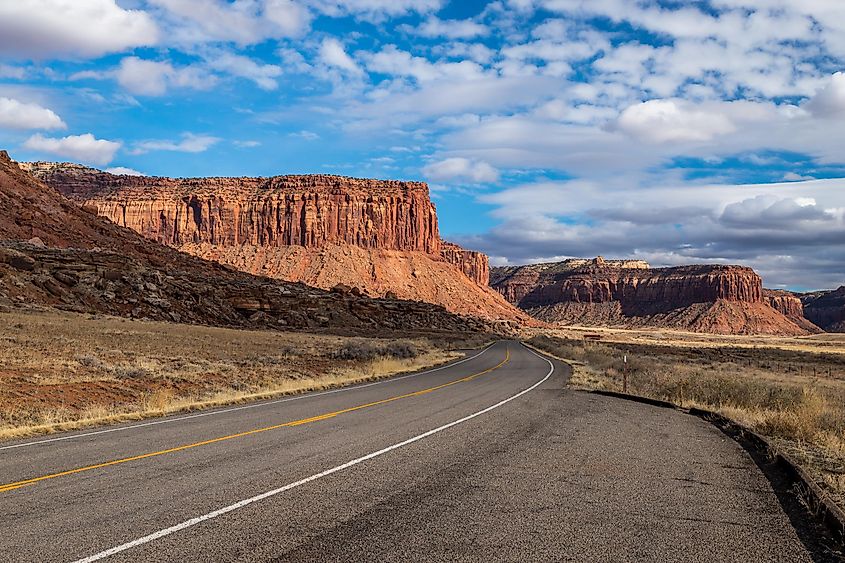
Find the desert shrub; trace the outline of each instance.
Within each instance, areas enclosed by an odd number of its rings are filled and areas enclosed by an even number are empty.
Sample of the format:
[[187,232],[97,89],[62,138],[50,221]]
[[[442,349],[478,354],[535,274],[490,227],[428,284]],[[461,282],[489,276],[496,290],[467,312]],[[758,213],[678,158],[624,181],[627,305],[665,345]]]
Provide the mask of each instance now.
[[418,357],[421,353],[413,343],[405,341],[397,341],[387,344],[384,348],[384,353],[383,355],[397,359],[412,359]]
[[84,367],[98,369],[103,368],[104,366],[103,362],[98,358],[94,356],[84,355],[79,355],[74,358],[77,363]]
[[335,351],[332,355],[335,359],[351,361],[372,361],[382,355],[382,350],[367,342],[352,342],[344,345],[339,349]]
[[150,371],[143,367],[129,366],[119,366],[113,369],[113,376],[122,379],[141,379],[150,377],[151,375]]
[[420,351],[418,347],[412,343],[407,341],[394,341],[381,346],[378,346],[369,342],[352,342],[345,344],[331,355],[335,359],[350,361],[369,362],[379,359],[386,358],[403,360],[416,358],[420,355]]

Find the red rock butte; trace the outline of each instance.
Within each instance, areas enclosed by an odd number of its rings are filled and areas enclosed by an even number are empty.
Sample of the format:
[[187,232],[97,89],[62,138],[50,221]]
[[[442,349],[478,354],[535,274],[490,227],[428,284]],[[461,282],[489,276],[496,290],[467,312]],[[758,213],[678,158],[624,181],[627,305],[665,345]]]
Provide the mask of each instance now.
[[116,175],[74,164],[23,163],[22,168],[85,207],[148,238],[201,257],[229,265],[244,271],[329,289],[339,284],[355,287],[373,296],[387,295],[439,304],[454,312],[497,319],[526,321],[530,319],[488,287],[489,269],[487,256],[440,240],[436,208],[430,199],[428,185],[421,182],[359,179],[328,175],[299,175],[264,178],[174,178]]

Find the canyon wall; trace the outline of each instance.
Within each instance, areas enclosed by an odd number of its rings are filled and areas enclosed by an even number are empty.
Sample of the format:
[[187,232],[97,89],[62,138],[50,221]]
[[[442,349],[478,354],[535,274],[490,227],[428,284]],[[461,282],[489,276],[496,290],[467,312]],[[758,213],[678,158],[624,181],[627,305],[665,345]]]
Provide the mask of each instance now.
[[590,261],[579,260],[511,268],[492,268],[490,284],[508,300],[541,320],[558,323],[630,327],[659,326],[707,332],[736,333],[806,334],[808,330],[774,308],[765,300],[761,279],[752,269],[740,266],[700,265],[651,269],[644,262],[634,261],[635,267],[628,267],[624,261],[606,261],[600,258]]
[[845,285],[836,290],[830,291],[823,291],[804,294],[800,296],[804,309],[804,316],[827,332],[845,332]]
[[489,285],[490,279],[490,274],[489,259],[485,254],[475,251],[467,250],[455,244],[444,241],[442,241],[440,253],[444,260],[455,265],[466,275],[478,284],[485,287]]
[[805,316],[804,306],[799,296],[788,291],[764,289],[763,296],[766,303],[798,325],[810,332],[817,333],[822,330]]
[[440,240],[436,210],[425,183],[358,179],[327,175],[281,176],[269,178],[203,178],[183,179],[114,175],[78,165],[47,163],[22,164],[32,174],[86,208],[148,238],[202,258],[212,260],[249,273],[331,289],[337,285],[356,287],[365,294],[378,297],[390,296],[433,303],[457,313],[502,320],[532,322],[531,318],[514,307],[488,286],[489,268],[487,256]]
[[67,196],[97,210],[99,214],[159,242],[173,246],[204,243],[223,246],[246,244],[268,247],[278,247],[294,245],[317,247],[326,244],[348,244],[365,248],[440,253],[440,241],[435,206],[430,202],[427,184],[415,182],[365,180],[324,175],[298,176],[282,176],[270,178],[208,178],[186,179],[114,175],[76,165],[67,166],[50,163],[25,163],[23,167]]

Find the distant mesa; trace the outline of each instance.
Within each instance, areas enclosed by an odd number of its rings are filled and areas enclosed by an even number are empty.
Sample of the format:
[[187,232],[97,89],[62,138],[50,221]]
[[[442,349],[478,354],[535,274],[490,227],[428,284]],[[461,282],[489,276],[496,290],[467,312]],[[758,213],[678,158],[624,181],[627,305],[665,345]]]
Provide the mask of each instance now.
[[653,327],[722,334],[761,334],[800,335],[819,332],[819,328],[804,317],[801,301],[795,297],[763,289],[761,279],[752,269],[740,266],[700,265],[665,268],[651,268],[647,262],[636,260],[607,260],[600,257],[592,260],[573,259],[561,262],[512,267],[495,267],[491,269],[491,285],[509,301],[539,319],[554,324],[632,328]]
[[455,313],[505,321],[534,322],[531,318],[490,289],[488,256],[441,240],[436,211],[426,183],[361,179],[327,175],[299,175],[264,178],[170,178],[115,175],[79,165],[40,162],[22,164],[24,169],[79,204],[150,239],[188,253],[250,273],[330,289],[340,285],[354,287],[371,296],[390,296],[438,304]]

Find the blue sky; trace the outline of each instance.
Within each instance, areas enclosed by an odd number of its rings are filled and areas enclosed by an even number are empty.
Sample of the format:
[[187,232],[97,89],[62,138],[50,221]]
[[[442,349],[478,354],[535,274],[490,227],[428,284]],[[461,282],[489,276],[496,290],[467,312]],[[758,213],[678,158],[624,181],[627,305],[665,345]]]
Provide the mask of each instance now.
[[446,237],[490,254],[495,263],[524,263],[575,256],[639,257],[661,266],[699,262],[748,264],[760,271],[769,287],[809,289],[845,284],[845,7],[842,3],[823,0],[716,0],[689,2],[648,0],[501,0],[494,2],[425,0],[29,0],[0,3],[0,145],[20,160],[70,160],[117,171],[176,176],[330,173],[366,177],[424,180],[430,183]]

